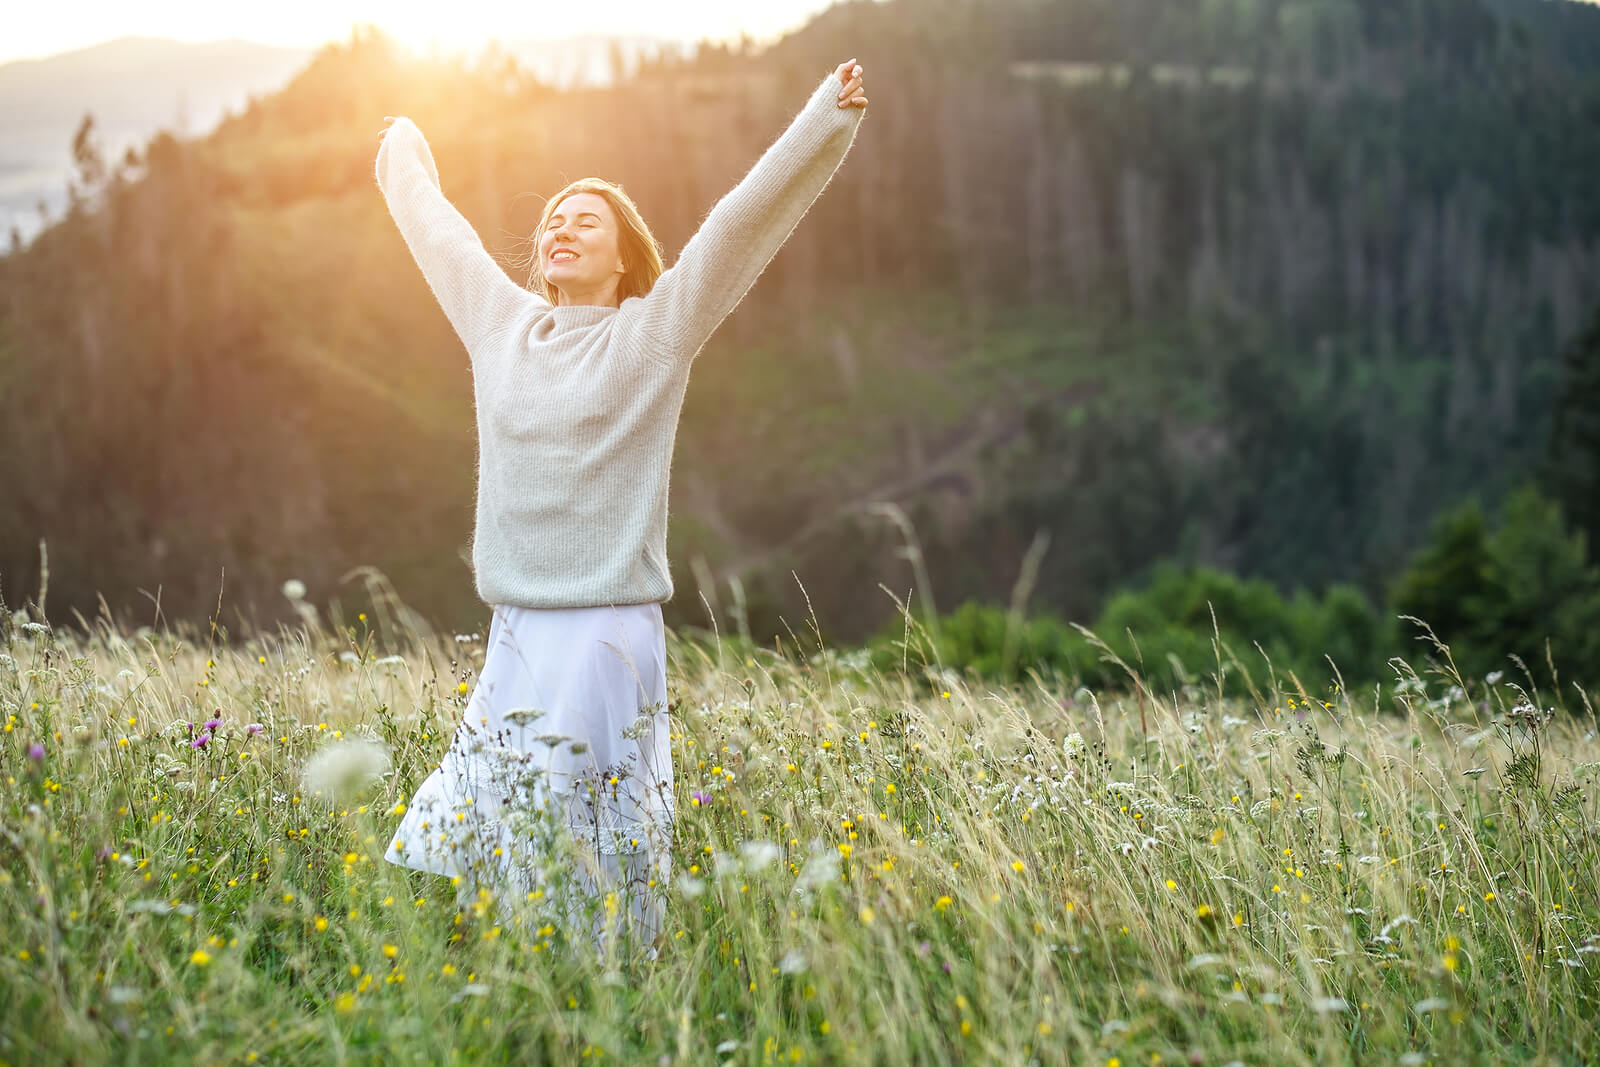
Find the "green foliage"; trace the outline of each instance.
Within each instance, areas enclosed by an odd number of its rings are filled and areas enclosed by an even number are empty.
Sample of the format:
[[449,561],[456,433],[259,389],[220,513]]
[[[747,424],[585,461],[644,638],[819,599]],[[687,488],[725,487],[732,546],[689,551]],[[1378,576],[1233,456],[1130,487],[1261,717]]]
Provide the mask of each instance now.
[[1539,684],[1551,680],[1550,664],[1563,678],[1592,685],[1600,653],[1600,570],[1591,563],[1585,535],[1566,524],[1560,504],[1527,486],[1509,497],[1497,527],[1490,531],[1476,503],[1466,505],[1437,522],[1432,539],[1398,583],[1394,599],[1397,612],[1419,618],[1450,648],[1450,656],[1463,675],[1478,678],[1491,671],[1514,669],[1513,657],[1521,660]]
[[1476,643],[1483,603],[1493,599],[1488,525],[1480,506],[1474,499],[1436,520],[1431,537],[1399,580],[1392,599],[1397,613],[1425,620],[1439,638],[1466,655],[1468,646]]
[[[911,644],[914,658],[959,669],[969,669],[983,677],[1004,680],[1035,673],[1100,688],[1125,689],[1134,683],[1114,655],[1155,691],[1191,685],[1214,686],[1220,671],[1224,692],[1245,693],[1274,679],[1280,687],[1294,691],[1293,675],[1308,693],[1324,693],[1342,676],[1347,686],[1381,678],[1384,656],[1393,643],[1389,631],[1362,592],[1350,586],[1334,586],[1318,597],[1303,591],[1288,599],[1264,579],[1244,579],[1209,568],[1183,568],[1167,563],[1157,568],[1148,584],[1114,594],[1090,630],[1104,648],[1052,615],[1015,616],[1003,609],[970,601],[939,620],[937,646],[927,639]],[[880,632],[871,644],[875,665],[884,670],[898,667],[903,654],[901,623]]]
[[1332,587],[1319,597],[1302,591],[1287,599],[1269,581],[1243,578],[1207,568],[1183,569],[1164,564],[1145,587],[1114,596],[1092,629],[1155,689],[1204,681],[1211,684],[1220,673],[1225,691],[1239,692],[1277,677],[1279,686],[1293,690],[1292,675],[1308,693],[1325,693],[1341,674],[1347,685],[1380,677],[1384,632],[1377,613],[1358,590],[1347,586]]
[[1600,545],[1600,305],[1596,306],[1584,331],[1567,344],[1562,356],[1562,379],[1553,414],[1545,482],[1577,529],[1584,533],[1590,546]]

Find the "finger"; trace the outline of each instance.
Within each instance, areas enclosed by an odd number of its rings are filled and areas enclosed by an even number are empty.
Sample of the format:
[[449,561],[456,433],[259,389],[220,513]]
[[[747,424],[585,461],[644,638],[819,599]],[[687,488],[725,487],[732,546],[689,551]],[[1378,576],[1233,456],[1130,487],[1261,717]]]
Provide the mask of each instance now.
[[843,90],[839,94],[839,99],[844,99],[853,93],[859,90],[862,84],[860,78],[852,78],[844,84]]

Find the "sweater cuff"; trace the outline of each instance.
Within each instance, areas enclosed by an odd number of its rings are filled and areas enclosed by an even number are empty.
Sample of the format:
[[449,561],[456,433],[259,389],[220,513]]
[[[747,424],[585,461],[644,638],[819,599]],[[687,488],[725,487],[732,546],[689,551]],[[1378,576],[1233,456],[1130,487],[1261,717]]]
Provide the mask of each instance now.
[[819,121],[824,113],[828,115],[835,127],[842,128],[854,126],[864,114],[864,110],[853,106],[843,108],[839,107],[839,95],[843,90],[843,83],[835,73],[830,73],[816,90],[807,105],[806,111],[814,114]]
[[399,173],[395,169],[413,161],[421,163],[423,173],[436,189],[440,187],[436,166],[427,143],[420,130],[408,117],[398,117],[385,135],[375,162],[375,176],[378,184],[389,196],[394,194],[393,186]]

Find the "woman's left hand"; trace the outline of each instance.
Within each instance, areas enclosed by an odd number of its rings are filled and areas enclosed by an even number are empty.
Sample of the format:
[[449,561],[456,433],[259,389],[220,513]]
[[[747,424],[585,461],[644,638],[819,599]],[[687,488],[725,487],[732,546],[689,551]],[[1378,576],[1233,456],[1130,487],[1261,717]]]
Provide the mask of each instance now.
[[838,106],[843,108],[855,106],[863,108],[867,107],[867,99],[864,94],[862,69],[853,58],[840,65],[835,73],[843,85],[843,90],[839,97]]

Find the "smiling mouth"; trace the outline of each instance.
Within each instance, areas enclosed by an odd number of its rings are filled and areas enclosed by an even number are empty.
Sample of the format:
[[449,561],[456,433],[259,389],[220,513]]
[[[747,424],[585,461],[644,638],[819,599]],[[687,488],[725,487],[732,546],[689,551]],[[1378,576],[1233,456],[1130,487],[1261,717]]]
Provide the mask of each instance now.
[[573,252],[565,256],[561,256],[554,254],[551,257],[551,263],[557,263],[574,262],[579,256]]

